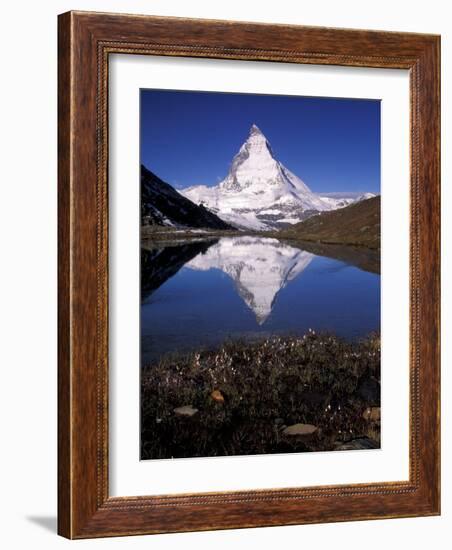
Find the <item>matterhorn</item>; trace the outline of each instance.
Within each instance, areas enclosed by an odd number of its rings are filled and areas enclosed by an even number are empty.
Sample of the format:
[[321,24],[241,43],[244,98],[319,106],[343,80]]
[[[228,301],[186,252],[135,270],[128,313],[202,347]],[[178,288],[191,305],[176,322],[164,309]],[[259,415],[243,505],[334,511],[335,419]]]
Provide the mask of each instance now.
[[278,229],[301,221],[322,211],[340,208],[368,196],[335,198],[323,196],[313,192],[302,180],[277,160],[266,137],[254,123],[250,129],[248,137],[232,161],[229,172],[225,179],[215,186],[197,185],[178,191],[183,195],[195,203],[204,206],[226,222],[240,229],[267,230]]

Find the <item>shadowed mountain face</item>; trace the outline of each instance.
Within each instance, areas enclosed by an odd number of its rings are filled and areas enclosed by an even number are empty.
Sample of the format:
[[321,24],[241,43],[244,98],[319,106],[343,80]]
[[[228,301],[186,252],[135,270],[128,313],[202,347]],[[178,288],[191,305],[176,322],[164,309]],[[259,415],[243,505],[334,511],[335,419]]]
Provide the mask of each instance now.
[[263,324],[271,313],[278,292],[290,281],[302,273],[312,260],[313,255],[271,238],[240,237],[228,239],[222,239],[203,254],[198,256],[186,264],[186,268],[204,271],[212,269],[220,269],[230,277],[234,282],[237,292],[249,308],[254,312],[258,324]]
[[178,193],[175,189],[147,169],[142,164],[141,169],[141,211],[142,223],[145,224],[176,227],[219,229],[232,229],[229,225],[214,214],[201,205],[194,204],[192,201]]

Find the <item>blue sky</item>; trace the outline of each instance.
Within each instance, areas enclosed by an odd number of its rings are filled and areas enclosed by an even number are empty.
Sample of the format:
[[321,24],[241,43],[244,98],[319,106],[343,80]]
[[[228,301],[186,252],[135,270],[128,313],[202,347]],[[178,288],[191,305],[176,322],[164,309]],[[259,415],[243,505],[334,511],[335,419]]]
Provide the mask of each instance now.
[[141,162],[165,181],[177,188],[200,184],[215,185],[226,176],[232,159],[248,136],[250,126],[255,123],[266,136],[277,159],[298,176],[315,192],[380,192],[380,101],[372,100],[325,98],[156,90],[141,90]]

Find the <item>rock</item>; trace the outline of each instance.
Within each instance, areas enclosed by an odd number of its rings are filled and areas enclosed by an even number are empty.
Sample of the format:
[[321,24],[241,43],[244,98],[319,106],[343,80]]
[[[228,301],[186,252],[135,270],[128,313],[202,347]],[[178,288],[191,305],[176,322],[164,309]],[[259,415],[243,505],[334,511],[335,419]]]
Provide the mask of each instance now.
[[224,403],[225,400],[223,394],[218,390],[213,390],[211,393],[211,398],[215,401],[219,403]]
[[311,435],[316,432],[318,428],[316,426],[308,424],[299,423],[286,427],[283,431],[284,434],[290,436],[304,436]]
[[361,380],[358,389],[358,394],[370,405],[378,405],[380,401],[380,386],[379,382],[372,378],[368,377]]
[[328,403],[330,399],[330,394],[313,391],[305,391],[300,394],[300,399],[303,403],[314,406],[324,406]]
[[367,408],[366,408],[362,415],[365,420],[372,421],[379,421],[380,419],[381,411],[380,407],[369,407]]
[[284,419],[279,417],[275,419],[274,422],[277,425],[283,425],[284,423]]
[[178,407],[174,409],[174,413],[179,416],[186,416],[190,417],[197,413],[198,409],[195,408],[190,405],[186,405],[184,406]]
[[363,438],[358,438],[347,442],[337,446],[335,450],[358,450],[379,449],[380,445],[375,441],[371,439],[366,437],[361,437]]

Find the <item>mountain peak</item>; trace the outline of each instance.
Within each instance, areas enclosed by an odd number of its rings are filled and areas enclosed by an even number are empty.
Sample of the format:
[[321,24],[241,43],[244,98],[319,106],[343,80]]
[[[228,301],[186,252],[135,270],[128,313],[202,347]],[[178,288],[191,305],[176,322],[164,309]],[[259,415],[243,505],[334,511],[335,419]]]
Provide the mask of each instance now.
[[264,136],[262,132],[257,125],[253,123],[251,127],[250,126],[249,136],[258,135]]
[[256,124],[254,124],[250,127],[249,134],[247,139],[243,145],[244,147],[255,146],[266,148],[272,155],[271,147],[266,137]]

